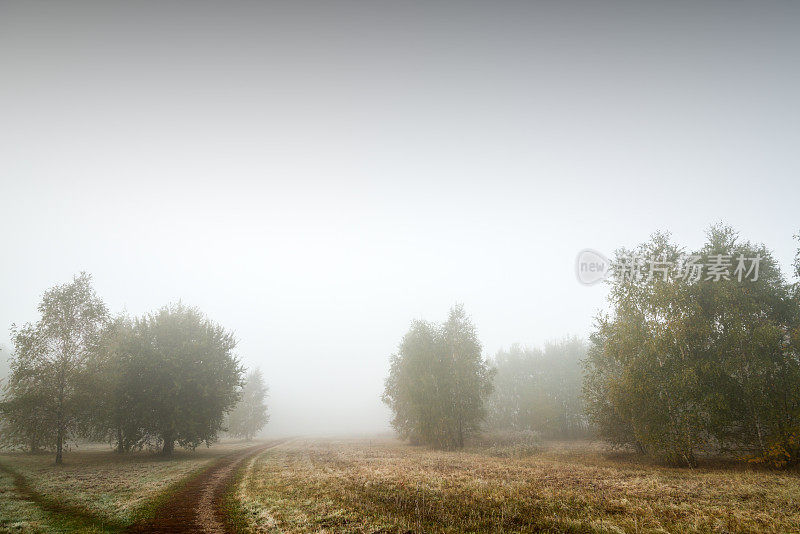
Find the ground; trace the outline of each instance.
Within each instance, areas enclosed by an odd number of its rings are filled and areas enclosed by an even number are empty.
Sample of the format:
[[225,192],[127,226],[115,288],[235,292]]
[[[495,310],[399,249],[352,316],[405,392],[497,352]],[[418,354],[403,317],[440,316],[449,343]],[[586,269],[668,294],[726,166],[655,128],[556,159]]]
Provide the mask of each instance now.
[[543,532],[800,532],[800,472],[772,471],[744,464],[707,462],[697,469],[675,468],[650,463],[632,454],[614,453],[596,442],[545,443],[540,450],[512,448],[510,458],[502,450],[479,448],[458,452],[434,451],[383,438],[379,439],[296,439],[251,444],[237,443],[178,453],[169,461],[148,453],[120,456],[106,449],[92,448],[69,452],[62,467],[53,466],[51,455],[0,454],[0,532],[282,532],[290,533]]
[[297,440],[265,452],[251,461],[239,482],[238,497],[244,509],[248,530],[262,532],[633,532],[800,532],[800,475],[795,472],[776,472],[729,464],[690,469],[652,465],[632,455],[615,454],[591,444],[550,444],[540,453],[518,458],[503,458],[487,455],[484,451],[438,452],[393,441]]
[[75,449],[66,454],[64,466],[54,466],[52,455],[0,454],[0,532],[115,532],[124,530],[153,516],[169,497],[180,490],[188,481],[201,476],[214,467],[223,459],[252,447],[252,443],[232,442],[199,449],[193,452],[178,450],[172,458],[166,459],[149,452],[120,455],[103,446],[86,446]]

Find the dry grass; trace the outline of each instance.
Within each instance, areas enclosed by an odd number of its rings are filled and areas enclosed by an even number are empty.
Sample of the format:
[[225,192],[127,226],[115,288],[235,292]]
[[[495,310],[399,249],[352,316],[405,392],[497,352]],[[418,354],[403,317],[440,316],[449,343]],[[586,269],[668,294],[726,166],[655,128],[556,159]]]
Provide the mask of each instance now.
[[[65,454],[63,466],[54,466],[52,455],[0,454],[0,463],[22,477],[28,488],[44,501],[72,511],[84,511],[90,516],[96,516],[117,525],[130,524],[157,497],[171,486],[225,453],[252,444],[227,443],[208,448],[199,448],[194,452],[177,451],[173,458],[165,459],[151,453],[117,454],[105,447],[92,447],[77,449]],[[31,496],[24,494],[9,473],[0,471],[0,532],[61,532],[60,520],[42,509],[49,507],[40,502],[33,502]]]
[[646,464],[629,455],[612,455],[595,446],[545,447],[542,453],[522,458],[496,458],[481,452],[437,452],[393,442],[330,441],[296,441],[267,452],[252,461],[240,482],[239,495],[252,529],[263,532],[729,532],[800,532],[800,476],[796,473],[774,472],[729,465],[688,470]]

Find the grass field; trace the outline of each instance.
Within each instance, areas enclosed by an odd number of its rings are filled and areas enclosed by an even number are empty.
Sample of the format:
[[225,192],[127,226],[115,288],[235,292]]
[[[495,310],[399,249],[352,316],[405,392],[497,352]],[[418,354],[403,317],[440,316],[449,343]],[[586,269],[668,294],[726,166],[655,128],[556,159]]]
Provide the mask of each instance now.
[[395,441],[296,440],[254,458],[240,478],[237,494],[249,530],[261,532],[644,532],[800,532],[800,475],[796,472],[777,472],[732,465],[703,467],[692,470],[651,465],[631,455],[613,454],[590,444],[548,445],[540,453],[520,458],[500,458],[479,452],[438,452],[405,445]]
[[65,465],[55,467],[52,455],[0,454],[0,532],[101,532],[118,530],[145,516],[177,485],[188,476],[202,469],[224,454],[248,445],[243,443],[225,443],[208,448],[202,447],[193,452],[177,451],[172,459],[164,459],[152,453],[141,453],[119,455],[105,447],[93,446],[74,450],[65,455]]
[[[487,532],[800,532],[800,474],[796,471],[772,471],[729,463],[707,464],[693,470],[656,465],[631,454],[613,453],[595,442],[547,443],[539,450],[524,450],[522,456],[502,457],[497,449],[476,448],[461,452],[434,451],[389,440],[323,439],[313,440],[295,439],[246,460],[235,484],[227,494],[224,507],[232,516],[232,524],[244,532],[330,533]],[[105,448],[82,448],[65,455],[65,465],[56,467],[51,455],[0,454],[0,532],[50,533],[55,532],[116,532],[145,517],[196,473],[208,473],[218,458],[251,444],[234,443],[178,453],[169,461],[148,453],[120,456]]]

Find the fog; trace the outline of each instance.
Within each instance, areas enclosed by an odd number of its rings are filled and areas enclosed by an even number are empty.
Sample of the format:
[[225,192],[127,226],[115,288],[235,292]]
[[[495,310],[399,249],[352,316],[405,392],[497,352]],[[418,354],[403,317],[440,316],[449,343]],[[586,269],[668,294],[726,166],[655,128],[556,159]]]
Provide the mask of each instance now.
[[513,343],[534,346],[569,335],[586,337],[605,302],[606,286],[581,286],[573,272],[576,253],[588,247],[607,253],[645,241],[655,230],[671,230],[677,242],[699,248],[709,224],[725,220],[749,239],[768,244],[787,274],[797,247],[800,125],[797,15],[800,5],[783,3],[738,4],[528,3],[383,3],[333,2],[227,3],[5,2],[0,5],[0,218],[4,228],[0,343],[8,353],[10,324],[36,320],[36,306],[44,289],[86,270],[111,311],[139,315],[178,299],[197,308],[238,335],[238,353],[247,367],[260,367],[270,387],[268,434],[365,433],[389,430],[389,414],[379,400],[390,357],[413,319],[445,320],[449,307],[460,301],[474,320],[487,357]]

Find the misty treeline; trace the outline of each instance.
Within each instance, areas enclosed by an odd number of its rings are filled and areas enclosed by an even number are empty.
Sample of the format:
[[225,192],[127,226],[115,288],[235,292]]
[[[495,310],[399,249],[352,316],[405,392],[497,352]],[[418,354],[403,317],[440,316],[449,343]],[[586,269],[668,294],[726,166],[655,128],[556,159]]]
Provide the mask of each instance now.
[[[415,320],[392,359],[383,397],[393,412],[392,424],[402,438],[440,448],[459,448],[476,433],[531,431],[548,438],[565,439],[595,435],[617,446],[630,446],[642,453],[678,465],[696,465],[698,454],[727,454],[780,467],[800,463],[800,281],[787,282],[771,252],[764,246],[741,241],[734,230],[721,224],[710,228],[705,246],[690,253],[672,242],[667,234],[658,233],[634,250],[619,249],[616,261],[635,256],[680,264],[681,257],[696,255],[703,264],[718,255],[761,259],[758,277],[693,278],[677,276],[610,277],[609,311],[599,315],[589,343],[569,338],[537,350],[516,346],[483,360],[476,330],[460,305],[455,307],[443,325]],[[794,275],[800,280],[800,253],[798,249]]]
[[533,432],[544,438],[553,439],[574,439],[590,437],[591,431],[581,397],[583,381],[582,362],[586,358],[587,346],[582,340],[575,338],[566,338],[560,341],[547,343],[542,349],[521,347],[513,344],[509,350],[500,350],[489,363],[495,371],[492,394],[487,398],[487,410],[484,427],[488,432]]
[[259,369],[254,369],[247,374],[241,392],[240,400],[229,414],[225,426],[228,434],[234,437],[252,440],[264,427],[269,421],[269,415],[265,400],[268,395],[268,388]]
[[451,449],[463,447],[466,440],[483,430],[495,433],[533,433],[550,438],[568,438],[585,437],[589,430],[581,399],[582,376],[581,361],[586,356],[586,345],[578,339],[569,339],[546,345],[543,350],[522,348],[514,344],[509,351],[499,351],[493,360],[484,360],[475,327],[461,305],[456,304],[443,324],[415,320],[401,342],[397,353],[391,357],[390,373],[385,383],[383,399],[393,412],[392,424],[402,438],[417,444],[425,444],[440,448]]
[[65,445],[76,439],[111,442],[119,453],[142,448],[160,448],[164,454],[172,454],[176,444],[192,449],[203,443],[209,444],[216,440],[228,419],[231,434],[250,438],[267,423],[265,404],[266,388],[260,373],[252,372],[245,383],[244,370],[234,352],[237,343],[232,333],[207,318],[198,310],[180,303],[166,306],[152,313],[133,319],[123,315],[113,317],[92,288],[90,275],[82,273],[71,282],[47,289],[38,308],[40,319],[35,323],[12,327],[13,354],[0,408],[1,439],[4,446],[26,448],[33,452],[43,449],[56,451],[56,463],[61,463]]

